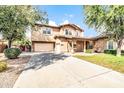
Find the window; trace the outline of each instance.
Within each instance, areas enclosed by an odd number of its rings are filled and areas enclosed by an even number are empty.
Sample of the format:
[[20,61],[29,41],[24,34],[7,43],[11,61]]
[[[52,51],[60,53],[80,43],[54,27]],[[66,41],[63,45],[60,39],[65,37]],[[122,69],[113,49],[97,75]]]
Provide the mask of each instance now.
[[72,32],[70,30],[66,29],[65,31],[65,35],[72,35]]
[[77,31],[76,32],[76,36],[79,36],[80,33]]
[[87,49],[93,49],[93,43],[91,42],[87,42]]
[[68,30],[66,29],[65,31],[65,35],[68,35]]
[[43,34],[48,35],[52,34],[51,33],[51,29],[50,28],[47,28],[43,29]]
[[109,41],[108,44],[108,49],[113,49],[113,41]]
[[76,32],[76,36],[78,36],[78,32]]

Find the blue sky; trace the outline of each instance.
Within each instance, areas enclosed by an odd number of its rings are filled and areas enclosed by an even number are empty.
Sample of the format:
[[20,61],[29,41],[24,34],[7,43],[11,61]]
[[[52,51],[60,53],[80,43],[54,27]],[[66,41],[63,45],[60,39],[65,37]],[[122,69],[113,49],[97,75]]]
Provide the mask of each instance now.
[[80,26],[83,30],[84,28],[84,36],[86,37],[90,37],[95,36],[97,35],[96,31],[88,27],[84,22],[83,6],[75,5],[40,5],[42,6],[37,6],[37,8],[43,11],[46,11],[48,15],[48,18],[50,22],[50,24],[57,25],[63,24],[66,23],[73,23]]

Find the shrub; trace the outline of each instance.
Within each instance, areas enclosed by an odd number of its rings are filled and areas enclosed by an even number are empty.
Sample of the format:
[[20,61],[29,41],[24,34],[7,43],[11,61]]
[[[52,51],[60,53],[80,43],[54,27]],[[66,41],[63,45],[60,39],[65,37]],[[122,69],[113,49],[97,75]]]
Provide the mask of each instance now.
[[124,50],[122,50],[121,53],[124,54]]
[[88,49],[87,48],[86,53],[92,53],[92,49]]
[[0,72],[1,72],[7,69],[7,63],[5,62],[0,62]]
[[15,59],[16,58],[21,54],[21,50],[18,48],[9,48],[4,50],[4,54],[7,58],[11,59]]
[[104,50],[104,53],[109,54],[116,54],[116,50]]
[[[104,53],[109,54],[114,54],[114,56],[117,52],[117,50],[104,50]],[[124,50],[122,50],[121,53],[124,54]]]

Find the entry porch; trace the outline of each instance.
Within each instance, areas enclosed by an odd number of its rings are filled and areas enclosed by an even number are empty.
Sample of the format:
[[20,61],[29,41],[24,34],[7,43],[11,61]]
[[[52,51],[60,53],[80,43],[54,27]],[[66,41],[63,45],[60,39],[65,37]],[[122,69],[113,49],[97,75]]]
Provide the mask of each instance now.
[[67,37],[66,38],[64,37],[57,37],[56,40],[55,47],[55,51],[58,52],[72,52],[70,53],[79,52],[86,52],[87,49],[93,49],[94,45],[95,45],[95,41],[91,40],[92,39],[83,38],[69,37],[71,38]]

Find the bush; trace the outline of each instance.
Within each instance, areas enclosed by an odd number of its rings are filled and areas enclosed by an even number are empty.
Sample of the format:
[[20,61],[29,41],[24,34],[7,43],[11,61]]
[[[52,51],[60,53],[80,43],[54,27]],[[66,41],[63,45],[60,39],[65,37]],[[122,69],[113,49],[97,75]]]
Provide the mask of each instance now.
[[115,50],[104,50],[104,53],[109,54],[116,54],[117,51]]
[[87,48],[86,53],[92,53],[92,49],[88,49]]
[[7,69],[7,63],[5,62],[0,62],[0,72],[1,72]]
[[21,54],[21,50],[18,48],[9,48],[4,50],[4,54],[7,58],[11,59],[15,59],[16,58]]
[[[114,56],[117,52],[117,50],[104,50],[104,53],[109,54],[114,54]],[[124,54],[124,50],[122,50],[121,53]]]
[[121,53],[124,54],[124,50],[122,50]]

